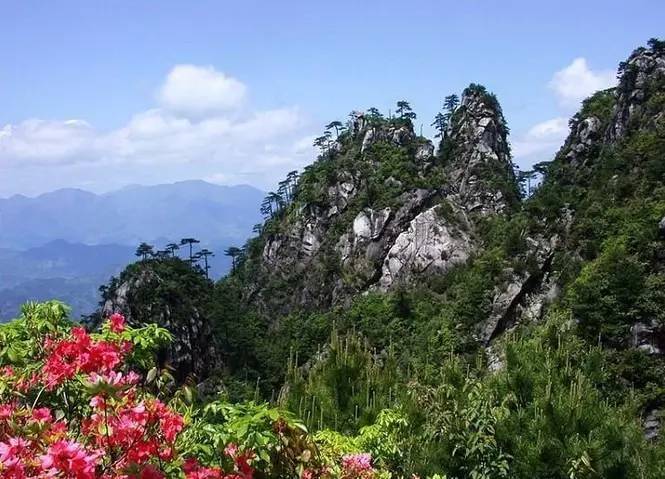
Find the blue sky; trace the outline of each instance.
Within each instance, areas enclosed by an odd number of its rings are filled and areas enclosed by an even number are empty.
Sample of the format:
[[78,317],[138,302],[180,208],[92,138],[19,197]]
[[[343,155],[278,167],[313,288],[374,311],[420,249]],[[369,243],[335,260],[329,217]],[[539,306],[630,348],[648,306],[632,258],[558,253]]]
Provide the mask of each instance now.
[[568,1],[548,2],[481,0],[456,1],[242,1],[74,1],[0,0],[0,187],[0,197],[18,193],[32,195],[62,187],[78,187],[103,192],[131,183],[149,184],[195,178],[229,184],[246,183],[269,189],[285,172],[313,161],[310,140],[328,120],[345,118],[351,110],[374,106],[387,111],[398,99],[409,99],[426,132],[444,96],[459,92],[470,82],[482,83],[497,94],[509,124],[517,163],[524,165],[550,158],[566,133],[566,120],[574,113],[581,97],[612,84],[617,64],[652,36],[664,36],[665,1]]

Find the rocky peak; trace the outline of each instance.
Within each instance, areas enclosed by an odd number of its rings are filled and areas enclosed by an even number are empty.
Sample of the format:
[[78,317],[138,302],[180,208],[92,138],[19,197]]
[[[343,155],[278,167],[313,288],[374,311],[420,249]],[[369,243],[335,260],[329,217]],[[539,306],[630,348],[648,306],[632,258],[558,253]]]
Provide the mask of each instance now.
[[354,139],[361,140],[361,153],[365,151],[371,144],[380,141],[390,141],[398,146],[403,146],[416,139],[411,121],[391,118],[387,122],[385,118],[370,114],[355,111],[351,113],[347,127]]
[[581,111],[574,116],[570,123],[571,131],[558,155],[559,159],[573,167],[573,172],[586,171],[583,167],[592,167],[593,161],[598,158],[599,149],[606,144],[613,144],[623,139],[632,130],[648,130],[665,122],[665,115],[658,99],[665,93],[665,43],[653,40],[648,43],[650,48],[640,48],[634,51],[628,59],[620,64],[618,72],[619,81],[617,87],[595,93],[583,102]]
[[479,212],[484,215],[504,212],[517,201],[517,185],[512,166],[506,123],[496,97],[481,86],[472,84],[464,91],[460,105],[453,114],[449,128],[441,149],[447,151],[446,155],[453,189],[459,196],[462,204],[471,212]]
[[[617,87],[617,100],[613,122],[607,133],[608,139],[613,140],[619,138],[627,132],[633,122],[638,122],[643,116],[648,115],[649,121],[654,123],[663,120],[662,112],[654,116],[649,115],[649,106],[648,101],[654,93],[665,91],[665,43],[652,38],[647,49],[643,47],[634,51],[628,59],[619,65],[619,83]],[[641,124],[640,126],[650,126]]]

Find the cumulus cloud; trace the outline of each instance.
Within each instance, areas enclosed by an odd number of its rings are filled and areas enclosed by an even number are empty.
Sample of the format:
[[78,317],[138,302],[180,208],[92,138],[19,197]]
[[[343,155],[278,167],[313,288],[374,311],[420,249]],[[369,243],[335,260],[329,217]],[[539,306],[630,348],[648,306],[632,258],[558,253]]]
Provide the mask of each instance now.
[[601,90],[614,86],[616,82],[615,72],[611,70],[594,71],[590,69],[585,58],[580,57],[573,60],[571,64],[556,72],[550,81],[549,86],[556,94],[561,104],[565,106],[575,106],[580,101],[597,91]]
[[[579,107],[579,102],[597,91],[612,87],[616,84],[615,72],[611,70],[591,70],[585,58],[580,57],[575,59],[568,65],[554,74],[547,86],[553,92],[557,99],[562,113],[570,113]],[[569,133],[568,118],[561,116],[534,124],[526,132],[516,135],[512,143],[512,149],[516,162],[523,168],[528,168],[535,162],[551,160],[554,154],[560,147]]]
[[533,125],[526,133],[518,137],[512,144],[513,155],[518,162],[523,164],[529,162],[548,160],[552,153],[557,150],[565,139],[569,131],[568,120],[563,117],[557,117]]
[[184,115],[198,116],[238,109],[246,99],[247,87],[240,81],[216,70],[212,66],[204,67],[186,64],[175,66],[168,74],[157,95],[160,104],[165,108]]
[[122,127],[109,131],[99,131],[83,120],[52,121],[33,119],[0,127],[0,169],[14,172],[14,176],[25,175],[29,169],[57,167],[62,175],[67,170],[82,175],[96,176],[95,180],[100,182],[99,168],[123,176],[124,182],[151,181],[172,181],[185,170],[193,177],[215,178],[224,182],[241,182],[269,188],[287,171],[310,163],[314,155],[311,145],[310,124],[305,114],[295,106],[258,111],[249,109],[246,104],[247,89],[242,83],[209,67],[181,65],[172,69],[160,90],[156,107],[133,115]]

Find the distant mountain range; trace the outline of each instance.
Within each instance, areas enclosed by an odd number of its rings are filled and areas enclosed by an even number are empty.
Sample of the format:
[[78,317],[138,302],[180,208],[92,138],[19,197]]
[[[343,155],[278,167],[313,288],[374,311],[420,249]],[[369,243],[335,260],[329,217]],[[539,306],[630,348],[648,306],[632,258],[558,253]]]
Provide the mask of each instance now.
[[250,186],[220,186],[201,181],[184,181],[179,183],[151,186],[131,186],[112,192],[100,195],[77,189],[63,189],[31,198],[19,195],[0,200],[0,247],[24,250],[58,240],[91,245],[102,244],[135,245],[142,241],[175,240],[187,236],[216,241],[244,239],[251,230],[252,225],[260,221],[258,209],[264,193]]
[[265,193],[250,186],[220,186],[201,181],[185,181],[176,183],[152,186],[129,186],[119,190],[100,195],[77,189],[63,189],[31,198],[19,195],[0,200],[0,321],[15,317],[20,305],[27,300],[60,299],[73,305],[75,316],[91,312],[97,301],[97,288],[135,259],[134,252],[137,245],[144,241],[162,247],[169,242],[177,242],[184,237],[198,238],[202,245],[218,253],[212,262],[212,273],[216,278],[226,273],[230,263],[221,251],[231,245],[241,245],[251,234],[253,225],[260,222],[259,207]]

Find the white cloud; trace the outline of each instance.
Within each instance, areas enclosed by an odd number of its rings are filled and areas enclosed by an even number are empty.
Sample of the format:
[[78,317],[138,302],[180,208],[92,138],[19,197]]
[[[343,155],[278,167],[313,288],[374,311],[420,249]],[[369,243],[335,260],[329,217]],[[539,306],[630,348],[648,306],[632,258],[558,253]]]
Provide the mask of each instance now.
[[90,150],[95,136],[94,130],[87,122],[80,120],[51,121],[36,119],[29,119],[15,125],[6,125],[0,129],[0,166],[8,163],[15,159],[19,159],[25,163],[59,163],[63,157],[76,158],[80,157]]
[[218,113],[237,109],[242,105],[246,97],[247,89],[243,83],[236,79],[219,72],[210,66],[206,67],[185,64],[175,66],[169,73],[157,96],[161,105],[165,108],[183,115],[190,115],[196,117],[213,113]]
[[537,124],[530,128],[527,134],[528,137],[535,139],[540,139],[544,140],[553,139],[559,139],[567,134],[569,130],[568,121],[565,117],[558,117]]
[[569,131],[568,120],[563,117],[557,117],[535,124],[525,133],[512,142],[512,150],[514,158],[523,166],[525,163],[537,161],[549,160],[552,153],[556,151],[565,139]]
[[[0,170],[5,170],[0,176],[0,190],[16,192],[10,179],[36,174],[35,181],[52,174],[44,172],[49,168],[62,184],[50,183],[47,189],[72,185],[65,182],[77,174],[77,183],[113,181],[120,183],[174,181],[180,176],[212,178],[229,183],[247,183],[271,189],[284,173],[311,162],[314,156],[308,119],[297,106],[255,111],[240,107],[247,93],[244,85],[211,69],[187,66],[188,73],[182,76],[183,65],[173,69],[166,80],[158,107],[134,114],[122,127],[109,131],[99,131],[83,120],[50,121],[33,119],[0,127]],[[192,73],[191,93],[185,90],[182,80]],[[205,106],[203,99],[212,100]]]
[[602,90],[614,86],[616,82],[615,72],[611,70],[594,71],[590,69],[585,58],[581,57],[574,59],[572,63],[561,70],[556,72],[549,83],[549,87],[554,90],[561,104],[565,106],[575,106],[580,101],[599,90]]
[[[558,99],[561,113],[569,113],[579,107],[579,102],[597,91],[611,87],[616,84],[615,72],[610,70],[591,70],[585,58],[580,57],[573,60],[569,65],[554,73],[548,85]],[[561,146],[569,133],[568,118],[560,116],[533,125],[524,133],[515,135],[512,145],[512,151],[517,164],[523,168],[528,168],[536,162],[551,160],[555,153]]]

